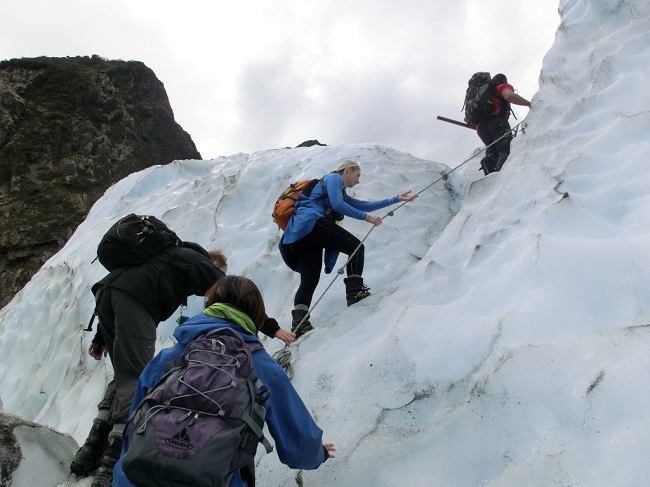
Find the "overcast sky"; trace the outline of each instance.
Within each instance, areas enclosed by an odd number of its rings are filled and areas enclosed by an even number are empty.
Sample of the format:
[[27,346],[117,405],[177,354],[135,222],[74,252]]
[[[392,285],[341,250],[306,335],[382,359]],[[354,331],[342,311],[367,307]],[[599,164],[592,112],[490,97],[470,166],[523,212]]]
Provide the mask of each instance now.
[[[244,152],[296,145],[311,138],[332,145],[369,142],[390,146],[418,157],[435,160],[455,167],[481,142],[473,131],[436,121],[436,115],[462,119],[461,108],[468,78],[476,71],[505,72],[519,94],[530,100],[536,92],[543,58],[552,45],[559,22],[555,1],[489,0],[277,0],[273,1],[167,0],[25,0],[18,2],[3,0],[0,21],[0,59],[42,56],[98,55],[105,58],[143,61],[164,84],[178,123],[191,135],[204,159]],[[521,120],[529,110],[521,106],[514,111]]]

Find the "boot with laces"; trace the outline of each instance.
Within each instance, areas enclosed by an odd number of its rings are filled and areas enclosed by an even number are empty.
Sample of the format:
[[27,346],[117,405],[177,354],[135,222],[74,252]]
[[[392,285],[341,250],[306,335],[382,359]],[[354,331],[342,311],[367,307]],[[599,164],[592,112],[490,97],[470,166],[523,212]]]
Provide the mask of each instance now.
[[[292,312],[292,327],[291,331],[296,334],[296,338],[301,336],[308,332],[313,330],[313,327],[309,321],[309,309],[307,305],[297,304]],[[299,324],[302,322],[302,325]]]
[[119,459],[121,454],[123,439],[121,430],[113,429],[109,435],[108,444],[101,461],[100,465],[95,474],[91,487],[111,487],[113,480],[113,467]]
[[363,283],[363,278],[360,276],[351,276],[343,280],[346,287],[346,296],[347,306],[350,306],[371,295],[369,288]]
[[75,455],[70,467],[70,471],[76,475],[82,476],[86,476],[92,471],[99,467],[100,461],[108,443],[108,437],[112,428],[108,423],[107,419],[98,417],[94,421],[90,432],[85,442]]

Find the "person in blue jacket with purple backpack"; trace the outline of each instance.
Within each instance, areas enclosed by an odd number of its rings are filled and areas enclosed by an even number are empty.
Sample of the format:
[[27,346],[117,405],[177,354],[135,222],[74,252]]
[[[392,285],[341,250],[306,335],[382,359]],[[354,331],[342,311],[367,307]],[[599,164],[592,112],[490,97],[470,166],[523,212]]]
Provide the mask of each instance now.
[[[242,334],[247,342],[259,342],[257,334],[266,319],[265,307],[260,291],[252,281],[242,276],[226,276],[215,283],[205,294],[205,311],[192,317],[177,327],[174,333],[177,343],[172,347],[162,350],[146,367],[140,377],[135,393],[132,409],[132,414],[147,393],[166,372],[166,364],[182,355],[186,346],[200,336],[214,329],[226,327],[231,328]],[[333,458],[334,444],[322,442],[322,431],[317,425],[284,371],[262,347],[253,352],[254,373],[269,390],[270,394],[265,404],[266,410],[265,420],[281,462],[294,469],[316,469],[329,458]],[[229,487],[248,487],[254,485],[254,469],[251,465],[236,471],[230,480]],[[114,469],[113,487],[133,487],[122,468],[122,461],[128,449],[128,436],[126,436],[121,457]]]
[[334,266],[339,253],[350,256],[354,253],[346,267],[347,278],[344,279],[346,290],[346,300],[348,307],[370,295],[368,287],[364,285],[362,274],[364,266],[364,248],[359,239],[337,224],[345,216],[369,222],[376,226],[382,223],[381,217],[368,213],[404,201],[413,201],[418,195],[410,195],[410,191],[385,199],[371,202],[353,198],[345,193],[345,188],[351,188],[359,183],[361,173],[360,166],[354,161],[346,160],[339,164],[337,168],[327,175],[313,188],[308,196],[300,195],[294,206],[294,213],[288,223],[279,245],[283,260],[293,270],[300,273],[300,284],[294,298],[294,309],[292,313],[292,332],[299,336],[313,329],[308,319],[309,310],[314,293],[319,281],[323,260],[325,261],[325,272],[330,273]]

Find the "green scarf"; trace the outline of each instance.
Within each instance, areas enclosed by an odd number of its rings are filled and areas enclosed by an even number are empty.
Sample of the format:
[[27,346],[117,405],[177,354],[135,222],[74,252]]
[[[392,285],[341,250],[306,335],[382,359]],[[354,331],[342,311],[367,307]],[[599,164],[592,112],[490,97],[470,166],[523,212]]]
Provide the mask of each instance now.
[[241,327],[246,332],[255,336],[257,335],[257,330],[254,322],[250,317],[238,309],[230,305],[223,303],[214,303],[203,311],[204,314],[211,317],[222,318],[232,321]]

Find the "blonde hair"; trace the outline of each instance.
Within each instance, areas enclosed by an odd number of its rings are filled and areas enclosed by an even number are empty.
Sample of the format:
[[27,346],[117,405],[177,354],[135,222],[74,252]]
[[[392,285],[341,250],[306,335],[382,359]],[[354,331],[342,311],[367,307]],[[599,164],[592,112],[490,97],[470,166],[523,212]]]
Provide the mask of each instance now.
[[356,171],[360,171],[360,167],[359,164],[353,161],[349,160],[346,160],[342,162],[329,174],[337,173],[342,175],[347,169],[355,170]]

